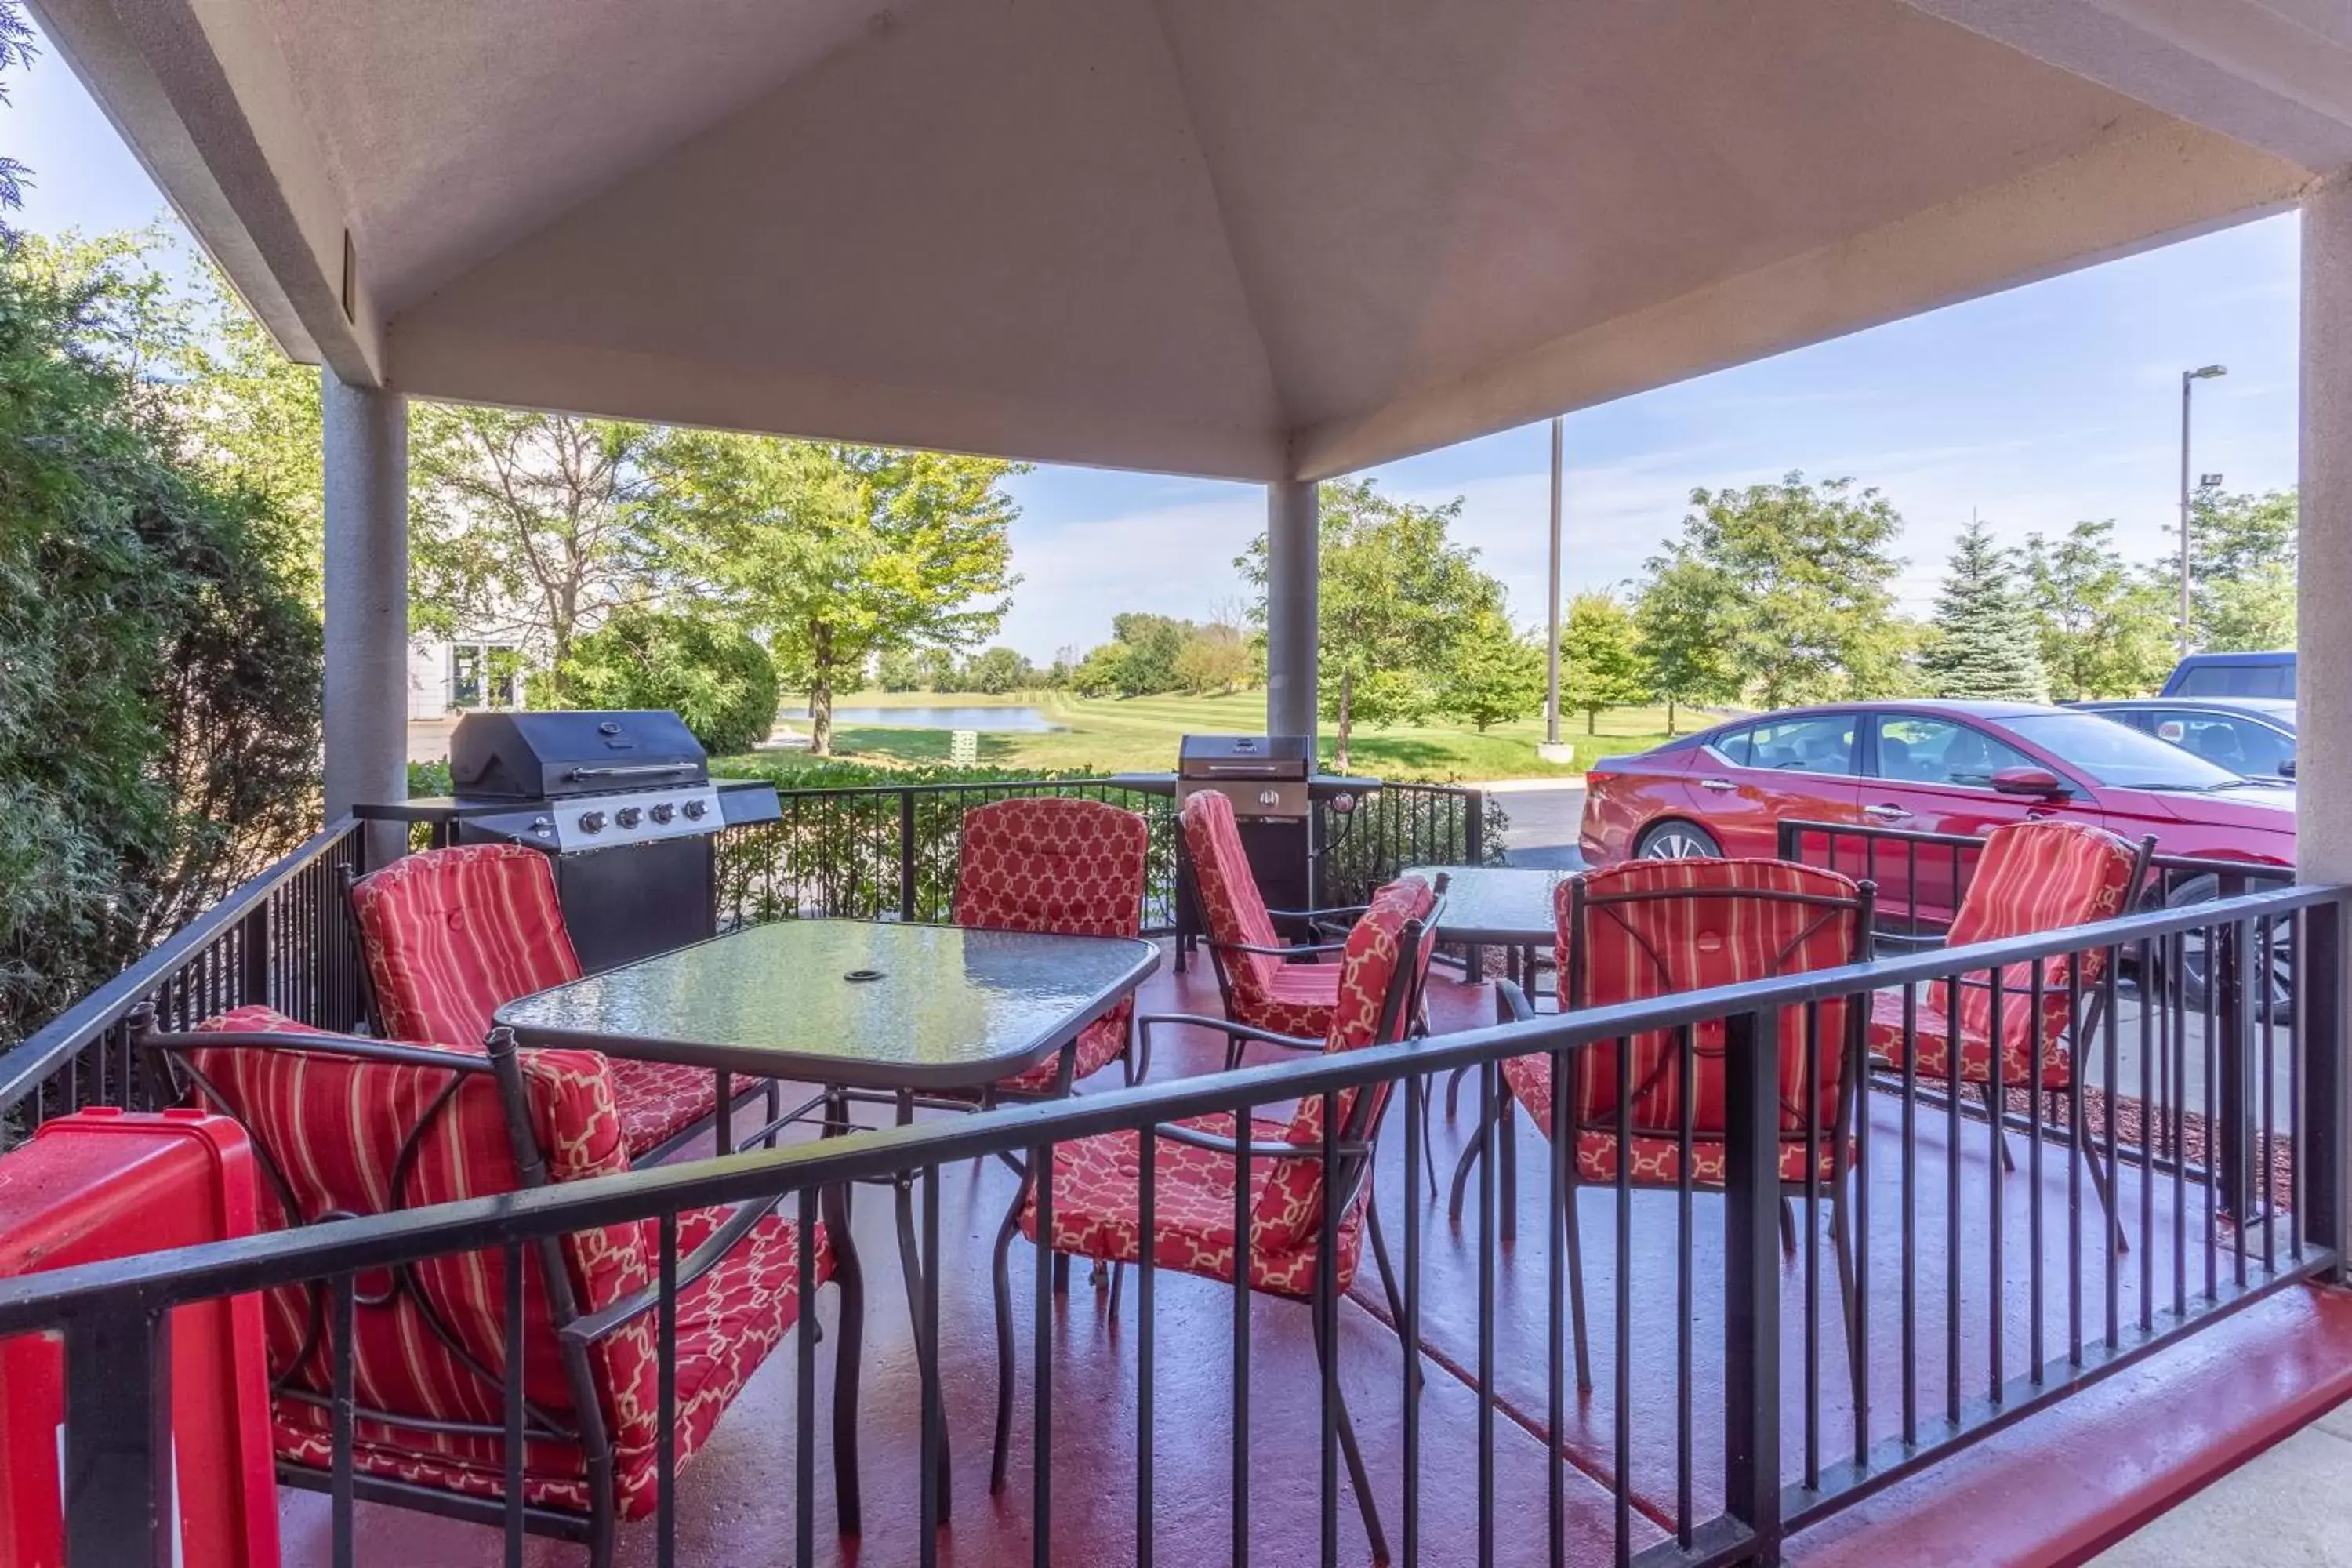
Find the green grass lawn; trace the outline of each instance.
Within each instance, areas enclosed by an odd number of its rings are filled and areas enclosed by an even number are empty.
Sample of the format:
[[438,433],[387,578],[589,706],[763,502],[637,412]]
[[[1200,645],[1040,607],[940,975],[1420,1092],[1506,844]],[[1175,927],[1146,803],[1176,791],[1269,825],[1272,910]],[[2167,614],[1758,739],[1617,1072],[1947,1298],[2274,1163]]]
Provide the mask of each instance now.
[[[975,706],[1038,706],[1060,728],[1046,733],[981,733],[978,761],[985,767],[1048,771],[1158,771],[1172,767],[1179,737],[1187,732],[1254,733],[1265,730],[1265,694],[1255,689],[1222,696],[1081,700],[1060,692],[992,697],[962,694],[863,692],[835,697],[839,707]],[[1535,752],[1543,730],[1539,718],[1496,725],[1485,733],[1457,723],[1358,729],[1350,765],[1360,772],[1400,780],[1481,782],[1494,779],[1580,775],[1592,758],[1643,750],[1664,740],[1664,710],[1623,708],[1601,714],[1597,735],[1587,736],[1582,714],[1564,715],[1563,737],[1576,745],[1576,762],[1568,765],[1545,764]],[[853,725],[835,728],[835,749],[841,759],[883,766],[937,765],[948,761],[949,731]],[[788,772],[805,753],[761,752],[763,773]],[[787,700],[784,722],[805,733],[804,702]],[[1327,766],[1334,747],[1327,721],[1322,747]],[[1685,731],[1705,719],[1689,714],[1680,725]]]

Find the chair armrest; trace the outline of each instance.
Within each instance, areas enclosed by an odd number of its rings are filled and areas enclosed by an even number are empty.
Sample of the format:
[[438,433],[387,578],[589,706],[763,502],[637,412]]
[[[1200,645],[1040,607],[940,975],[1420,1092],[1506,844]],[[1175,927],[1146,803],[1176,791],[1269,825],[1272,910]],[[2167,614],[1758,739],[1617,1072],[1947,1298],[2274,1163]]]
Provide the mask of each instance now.
[[1209,938],[1206,944],[1214,951],[1222,952],[1241,952],[1285,958],[1291,958],[1344,952],[1345,942],[1325,943],[1274,946],[1219,942]]
[[[1155,1137],[1192,1147],[1239,1156],[1240,1147],[1237,1140],[1170,1123],[1155,1124],[1152,1129]],[[1283,1141],[1252,1141],[1251,1152],[1253,1159],[1262,1154],[1284,1158],[1322,1159],[1324,1152],[1322,1143],[1299,1144]],[[1370,1145],[1358,1140],[1340,1141],[1333,1152],[1340,1156],[1370,1154]]]
[[1299,1049],[1319,1051],[1324,1048],[1324,1040],[1284,1035],[1245,1025],[1227,1018],[1205,1015],[1171,1014],[1167,1015],[1139,1015],[1134,1020],[1149,1051],[1149,1031],[1154,1024],[1195,1026],[1238,1037]]
[[1508,1022],[1517,1023],[1529,1021],[1538,1016],[1534,1005],[1521,987],[1508,979],[1499,979],[1495,982],[1498,1001],[1506,1011]]
[[1341,917],[1360,917],[1369,910],[1370,905],[1356,905],[1292,910],[1269,908],[1266,912],[1271,918],[1311,921]]
[[[676,1285],[680,1294],[714,1268],[782,1203],[787,1193],[740,1205],[725,1222],[689,1254],[678,1260]],[[593,1343],[659,1304],[661,1287],[657,1277],[654,1283],[624,1297],[598,1311],[577,1318],[560,1331],[562,1338],[585,1345]]]

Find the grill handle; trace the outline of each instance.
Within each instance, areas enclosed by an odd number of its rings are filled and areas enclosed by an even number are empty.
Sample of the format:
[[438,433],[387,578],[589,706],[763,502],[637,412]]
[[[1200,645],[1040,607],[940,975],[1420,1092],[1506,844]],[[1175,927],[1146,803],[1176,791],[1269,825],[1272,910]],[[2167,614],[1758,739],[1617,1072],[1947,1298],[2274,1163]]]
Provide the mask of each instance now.
[[667,774],[698,771],[698,763],[654,763],[592,768],[575,768],[567,774],[568,780],[583,782],[598,779],[612,779]]

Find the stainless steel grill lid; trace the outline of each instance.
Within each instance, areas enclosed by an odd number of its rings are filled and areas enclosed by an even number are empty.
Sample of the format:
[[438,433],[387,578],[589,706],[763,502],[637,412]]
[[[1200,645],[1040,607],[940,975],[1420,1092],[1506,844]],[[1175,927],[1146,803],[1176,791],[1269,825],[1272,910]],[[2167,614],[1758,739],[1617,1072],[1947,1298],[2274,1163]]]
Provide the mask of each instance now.
[[676,713],[667,710],[475,712],[461,717],[451,738],[450,763],[453,794],[474,799],[556,800],[576,795],[703,784],[709,779],[707,754]]

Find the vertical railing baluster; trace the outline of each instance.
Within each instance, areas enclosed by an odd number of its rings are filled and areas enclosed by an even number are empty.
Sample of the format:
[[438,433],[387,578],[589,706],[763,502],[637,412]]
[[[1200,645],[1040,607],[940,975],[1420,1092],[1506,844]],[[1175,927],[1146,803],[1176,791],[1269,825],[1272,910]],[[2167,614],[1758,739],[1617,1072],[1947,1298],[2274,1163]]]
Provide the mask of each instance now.
[[[1696,1523],[1694,1500],[1695,1386],[1693,1373],[1693,1324],[1696,1314],[1694,1261],[1693,1208],[1697,1059],[1695,1026],[1685,1024],[1675,1031],[1681,1090],[1677,1133],[1676,1226],[1677,1321],[1676,1346],[1676,1542],[1686,1551],[1692,1546]],[[1567,1128],[1565,1080],[1556,1069],[1554,1077],[1555,1123],[1552,1146],[1555,1151],[1573,1151],[1573,1139]],[[1554,1163],[1564,1168],[1569,1162],[1556,1154]]]
[[[677,1558],[676,1485],[677,1478],[677,1225],[676,1213],[665,1212],[656,1222],[658,1299],[656,1321],[659,1441],[656,1457],[656,1558],[658,1568],[675,1568]],[[799,1306],[803,1319],[798,1337],[807,1339],[805,1293]]]
[[[2047,983],[2045,961],[2037,957],[2029,963],[2026,1037],[2028,1045],[2026,1095],[2028,1120],[2029,1379],[2038,1386],[2044,1379],[2045,1341],[2044,1195],[2042,1175],[2042,1114],[2046,1070],[2044,1037]],[[2004,1101],[1999,1120],[2005,1124],[2006,1108]]]
[[[526,1405],[525,1274],[522,1246],[511,1242],[503,1248],[505,1359],[503,1436],[504,1454],[504,1562],[507,1568],[521,1568],[526,1537]],[[353,1354],[338,1330],[337,1374],[340,1383]],[[338,1420],[342,1419],[343,1391],[338,1386]]]
[[1955,1428],[1960,1424],[1963,1379],[1962,1270],[1963,1163],[1961,1153],[1963,1083],[1960,1033],[1963,975],[1958,973],[1946,977],[1947,1211],[1946,1330],[1947,1344],[1947,1422]]
[[2169,970],[2160,967],[2166,949],[2145,936],[2137,942],[2137,965],[2141,991],[2138,1037],[2142,1100],[2138,1317],[2137,1330],[2144,1334],[2151,1331],[2155,1287],[2155,1191],[2157,1184],[2157,1151],[2162,1128],[2165,1052],[2161,1026],[2170,978]]
[[[1480,1195],[1476,1354],[1476,1469],[1478,1491],[1475,1552],[1480,1568],[1488,1568],[1494,1560],[1495,1529],[1494,1467],[1496,1252],[1499,1234],[1497,1167],[1501,1159],[1499,1141],[1490,1139],[1487,1151],[1478,1163]],[[1486,1059],[1478,1067],[1481,1115],[1492,1117],[1500,1105],[1496,1063]]]
[[1614,1382],[1614,1474],[1618,1480],[1614,1497],[1614,1545],[1619,1563],[1632,1560],[1633,1433],[1632,1428],[1632,1292],[1633,1256],[1632,1207],[1633,1038],[1628,1035],[1615,1040],[1617,1071],[1616,1149]]
[[1247,1563],[1249,1553],[1250,1353],[1249,1346],[1252,1293],[1249,1285],[1252,1252],[1251,1203],[1252,1108],[1244,1104],[1234,1110],[1234,1214],[1235,1258],[1233,1297],[1233,1387],[1231,1560],[1236,1566]]
[[[1916,988],[1906,984],[1901,996],[1901,1159],[1900,1293],[1902,1376],[1901,1396],[1903,1441],[1907,1447],[1917,1443],[1917,1243],[1916,1221],[1917,1147],[1916,1137],[1918,1019]],[[1869,1083],[1865,1076],[1862,1092],[1866,1099]]]
[[[354,1278],[345,1273],[331,1280],[330,1305],[331,1353],[331,1524],[334,1568],[352,1568],[354,1560],[356,1296]],[[509,1497],[520,1498],[521,1488],[521,1455],[519,1447],[509,1442],[506,1476]],[[520,1247],[509,1245],[505,1263],[511,1278],[519,1272]],[[509,1422],[519,1425],[511,1414],[516,1395],[509,1392]],[[520,1384],[519,1372],[509,1382]]]
[[1810,1490],[1819,1489],[1821,1463],[1820,1289],[1818,1202],[1821,1134],[1818,1097],[1820,1043],[1820,1005],[1809,1001],[1802,1009],[1802,1037],[1800,1043],[1802,1119],[1802,1152],[1807,1174],[1802,1210],[1806,1232],[1801,1247],[1801,1323],[1803,1485]]
[[[65,1563],[174,1567],[180,1557],[173,1498],[173,1352],[170,1313],[128,1305],[74,1320],[64,1325],[65,1422],[59,1433]],[[44,1561],[37,1540],[34,1561]]]
[[1318,1225],[1317,1295],[1313,1307],[1319,1353],[1318,1445],[1322,1568],[1337,1568],[1339,1558],[1339,1437],[1337,1415],[1341,1398],[1338,1368],[1339,1339],[1337,1259],[1339,1237],[1339,1209],[1336,1182],[1338,1169],[1339,1096],[1327,1089],[1321,1097],[1321,1173],[1323,1180],[1322,1214]]
[[946,1454],[947,1436],[944,1424],[943,1392],[938,1385],[940,1377],[940,1274],[944,1264],[940,1246],[940,1174],[939,1165],[929,1164],[921,1173],[920,1249],[921,1257],[920,1322],[916,1326],[919,1342],[930,1348],[932,1387],[926,1390],[922,1400],[919,1515],[919,1561],[923,1568],[937,1568],[940,1528],[948,1500],[943,1494],[944,1467],[937,1458]]
[[[1780,1181],[1779,1010],[1735,1014],[1725,1020],[1726,1136],[1724,1411],[1725,1415],[1725,1511],[1752,1533],[1752,1560],[1777,1562],[1781,1535],[1780,1260],[1778,1247]],[[1616,1482],[1621,1510],[1631,1480],[1621,1467]]]
[[[818,1256],[820,1191],[812,1184],[798,1191],[794,1242],[798,1317],[795,1349],[794,1428],[795,1562],[798,1568],[811,1568],[815,1557],[816,1332],[815,1301],[820,1264]],[[830,1249],[853,1245],[845,1234],[827,1233],[824,1238]],[[845,1213],[845,1194],[833,1200],[835,1218]],[[919,1467],[928,1477],[931,1469],[928,1447]],[[838,1331],[846,1334],[850,1326],[844,1321]]]
[[1135,1521],[1137,1568],[1151,1568],[1153,1554],[1155,1410],[1156,1264],[1152,1239],[1157,1234],[1157,1133],[1149,1124],[1139,1134],[1139,1207],[1138,1318],[1139,1348]]
[[[2260,1138],[2255,1162],[2259,1210],[2263,1230],[2263,1264],[2266,1276],[2276,1271],[2277,1202],[2275,1171],[2280,1150],[2274,1116],[2276,978],[2275,921],[2264,920],[2258,928],[2258,973],[2260,976],[2260,1036],[2258,1069],[2260,1089]],[[2242,1249],[2241,1284],[2244,1281]]]
[[[1038,1144],[1030,1151],[1031,1170],[1037,1173],[1034,1187],[1034,1316],[1033,1344],[1033,1484],[1032,1520],[1035,1568],[1052,1568],[1052,1348],[1055,1305],[1053,1284],[1056,1254],[1053,1245],[1056,1173],[1051,1144]],[[922,1461],[928,1469],[931,1464],[929,1451]]]
[[1403,1507],[1402,1528],[1402,1559],[1404,1568],[1416,1568],[1420,1548],[1420,1410],[1423,1376],[1421,1365],[1421,1233],[1423,1164],[1425,1158],[1422,1132],[1429,1088],[1424,1075],[1415,1074],[1406,1078],[1406,1106],[1402,1281],[1402,1321],[1400,1325],[1403,1366],[1402,1432]]
[[[1989,1007],[1990,1073],[1985,1097],[1990,1136],[1987,1273],[1989,1335],[1988,1396],[1998,1405],[2003,1399],[2005,1318],[2005,1177],[2009,1155],[2006,1137],[2007,1086],[2005,1079],[2006,1035],[2002,1004],[2006,989],[2002,966],[1995,965],[1989,973]],[[2029,1061],[2039,1055],[2038,1048],[2029,1047]]]

